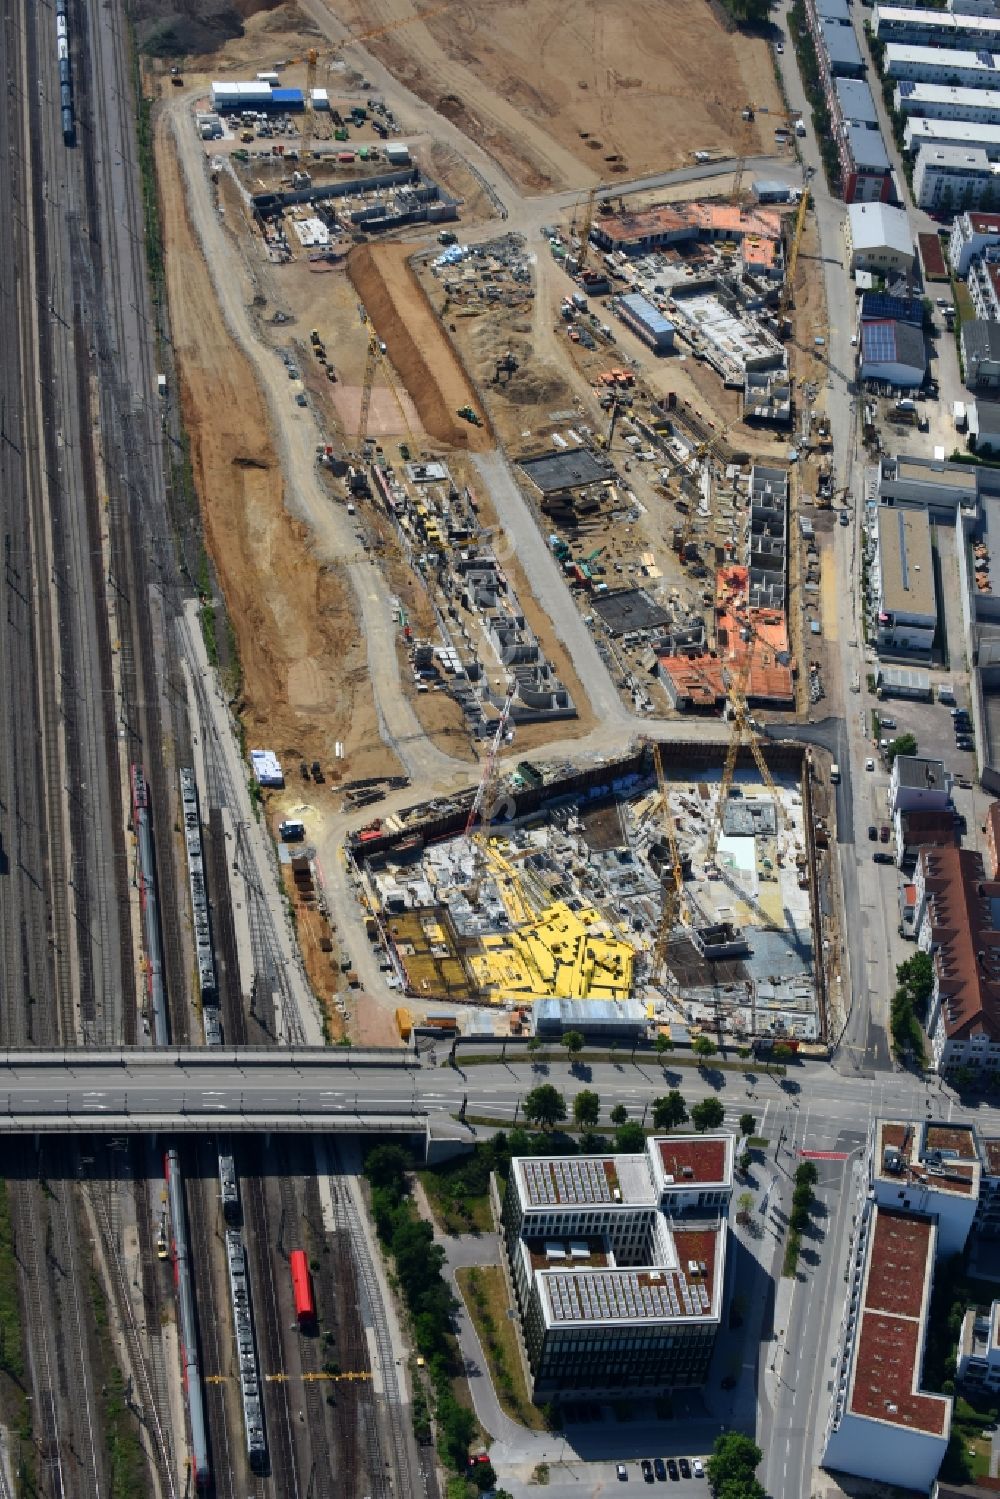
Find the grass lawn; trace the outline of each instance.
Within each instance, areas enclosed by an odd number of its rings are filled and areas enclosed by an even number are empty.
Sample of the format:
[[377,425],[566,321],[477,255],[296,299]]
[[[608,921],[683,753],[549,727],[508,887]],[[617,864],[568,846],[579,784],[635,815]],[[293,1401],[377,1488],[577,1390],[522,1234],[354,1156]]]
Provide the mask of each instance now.
[[533,1430],[542,1431],[546,1429],[542,1411],[528,1399],[514,1326],[507,1314],[509,1304],[503,1273],[498,1266],[464,1268],[457,1270],[456,1277],[469,1314],[474,1324],[489,1366],[489,1374],[502,1409],[512,1419]]
[[[474,1232],[493,1232],[494,1226],[488,1192],[470,1193],[464,1183],[453,1182],[452,1177],[457,1176],[458,1172],[449,1173],[446,1166],[417,1172],[438,1225],[444,1232],[458,1234]],[[463,1163],[455,1162],[457,1168]]]

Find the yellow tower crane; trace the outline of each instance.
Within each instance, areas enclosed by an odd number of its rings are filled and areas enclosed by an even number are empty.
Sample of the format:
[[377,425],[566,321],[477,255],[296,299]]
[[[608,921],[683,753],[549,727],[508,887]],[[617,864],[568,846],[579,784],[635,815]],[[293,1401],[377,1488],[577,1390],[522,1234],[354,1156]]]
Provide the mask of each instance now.
[[655,977],[660,974],[664,967],[671,934],[679,919],[683,919],[683,869],[676,836],[676,827],[670,807],[661,744],[655,743],[652,748],[661,804],[661,817],[671,863],[670,878],[663,882],[663,900],[661,914],[653,949],[651,973]]
[[596,210],[597,195],[601,188],[601,183],[593,186],[588,195],[582,226],[580,232],[580,244],[575,263],[575,270],[578,275],[582,274],[586,268],[588,262],[590,245],[590,237]]
[[305,119],[300,150],[304,158],[310,154],[315,121],[315,113],[314,92],[316,85],[318,50],[311,47],[306,55],[307,66],[305,96]]

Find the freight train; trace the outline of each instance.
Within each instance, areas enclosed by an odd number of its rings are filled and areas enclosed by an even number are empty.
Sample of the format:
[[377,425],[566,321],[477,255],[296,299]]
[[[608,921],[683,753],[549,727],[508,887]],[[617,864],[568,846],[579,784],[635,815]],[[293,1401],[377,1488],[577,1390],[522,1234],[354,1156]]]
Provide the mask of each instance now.
[[59,70],[61,119],[64,142],[68,147],[76,144],[76,131],[71,60],[69,51],[68,8],[68,0],[55,0],[57,57]]
[[141,766],[133,764],[130,769],[132,812],[132,824],[138,847],[138,874],[147,962],[147,985],[154,1045],[167,1046],[170,1040],[167,1014],[157,884],[148,786]]
[[173,1261],[179,1312],[179,1327],[183,1382],[187,1401],[191,1439],[191,1461],[194,1480],[199,1489],[207,1487],[211,1478],[202,1383],[200,1374],[189,1246],[182,1184],[176,1150],[171,1149],[165,1155],[165,1169],[173,1244]]
[[197,785],[193,770],[181,767],[179,774],[190,890],[205,1040],[208,1046],[222,1045],[223,1035],[208,907]]
[[263,1404],[249,1293],[249,1279],[244,1242],[240,1233],[232,1228],[226,1230],[225,1237],[241,1394],[247,1453],[251,1469],[260,1472],[266,1463],[267,1447],[264,1427]]
[[223,1214],[227,1224],[239,1224],[242,1216],[238,1182],[234,1157],[231,1153],[220,1152],[218,1158],[220,1185],[220,1196]]

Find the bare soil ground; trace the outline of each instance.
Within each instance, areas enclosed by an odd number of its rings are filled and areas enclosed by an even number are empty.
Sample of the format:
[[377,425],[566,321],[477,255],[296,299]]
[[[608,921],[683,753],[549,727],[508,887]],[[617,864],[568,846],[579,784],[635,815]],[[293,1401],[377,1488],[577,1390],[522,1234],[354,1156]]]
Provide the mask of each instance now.
[[[350,254],[348,274],[417,411],[424,430],[437,441],[457,450],[488,451],[495,443],[473,388],[449,339],[407,262],[412,249],[404,244],[363,245]],[[476,409],[485,425],[477,428],[457,416],[457,409],[465,404]]]
[[[455,0],[421,20],[366,43],[402,81],[496,156],[513,177],[530,190],[654,171],[679,165],[695,150],[717,148],[728,154],[745,145],[747,155],[774,148],[768,116],[762,113],[748,131],[739,115],[747,101],[774,112],[781,106],[766,42],[726,30],[704,0],[642,0],[628,8],[607,0],[520,0],[488,6]],[[417,0],[328,0],[331,10],[355,32],[414,18],[428,9]]]
[[283,501],[283,483],[271,437],[267,409],[247,361],[235,349],[219,311],[207,268],[189,222],[178,166],[162,132],[158,140],[158,168],[166,243],[166,269],[183,409],[206,537],[236,636],[244,677],[243,717],[250,738],[274,747],[283,756],[332,763],[334,740],[343,740],[353,775],[398,772],[398,761],[379,739],[363,641],[358,636],[352,592],[338,571],[321,566],[309,548],[306,530],[288,514]]

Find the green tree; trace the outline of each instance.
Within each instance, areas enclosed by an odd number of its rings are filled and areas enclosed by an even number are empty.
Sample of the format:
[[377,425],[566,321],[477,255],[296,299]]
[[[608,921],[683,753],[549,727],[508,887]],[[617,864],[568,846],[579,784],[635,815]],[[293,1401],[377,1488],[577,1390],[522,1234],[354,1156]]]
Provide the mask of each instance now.
[[399,1194],[404,1190],[407,1172],[412,1169],[413,1164],[411,1156],[403,1147],[395,1144],[382,1144],[371,1149],[365,1158],[364,1172],[372,1187],[394,1190]]
[[719,1128],[722,1124],[724,1119],[724,1107],[721,1101],[715,1097],[710,1097],[700,1101],[694,1105],[691,1111],[691,1120],[698,1132]]
[[616,1132],[616,1148],[620,1153],[637,1154],[643,1151],[645,1144],[645,1134],[641,1125],[636,1121],[629,1121],[619,1127]]
[[653,1127],[659,1130],[670,1130],[687,1122],[688,1112],[683,1097],[679,1090],[672,1089],[666,1095],[654,1098],[652,1108]]
[[746,1221],[753,1207],[753,1194],[749,1191],[743,1191],[738,1197],[737,1202],[738,1218],[742,1221]]
[[580,1126],[592,1127],[597,1124],[600,1113],[600,1097],[596,1091],[584,1089],[575,1096],[573,1103],[573,1114],[575,1122]]
[[694,1041],[692,1045],[692,1050],[699,1059],[706,1060],[716,1055],[718,1049],[715,1043],[707,1036],[699,1036]]
[[657,1035],[655,1043],[655,1049],[658,1057],[662,1058],[667,1054],[674,1050],[674,1043],[670,1037],[660,1031]]
[[527,1042],[527,1050],[532,1059],[541,1050],[543,1044],[541,1038],[536,1035],[532,1035]]
[[578,1058],[584,1047],[584,1036],[578,1031],[571,1030],[564,1033],[562,1041],[571,1060],[574,1061]]
[[476,1463],[472,1476],[473,1482],[480,1492],[485,1492],[494,1488],[496,1481],[496,1473],[491,1463]]
[[810,1160],[804,1160],[796,1167],[795,1180],[797,1185],[805,1184],[810,1186],[815,1185],[818,1180],[818,1170],[814,1162]]
[[748,1492],[762,1457],[761,1449],[748,1437],[738,1432],[723,1432],[716,1439],[707,1464],[707,1470],[713,1493],[718,1496],[725,1494],[727,1485],[732,1486],[731,1493],[740,1494],[739,1484]]
[[546,1083],[540,1085],[529,1092],[524,1099],[524,1114],[528,1122],[540,1125],[544,1128],[550,1128],[566,1119],[567,1111],[565,1100],[554,1085]]
[[918,741],[912,733],[905,733],[893,739],[887,747],[886,753],[890,766],[898,755],[912,756],[917,754],[918,746]]
[[616,1125],[622,1125],[628,1120],[628,1113],[627,1109],[624,1105],[619,1103],[612,1108],[610,1116],[612,1123]]
[[749,1138],[755,1133],[755,1116],[751,1113],[745,1112],[740,1115],[739,1124],[740,1134]]

